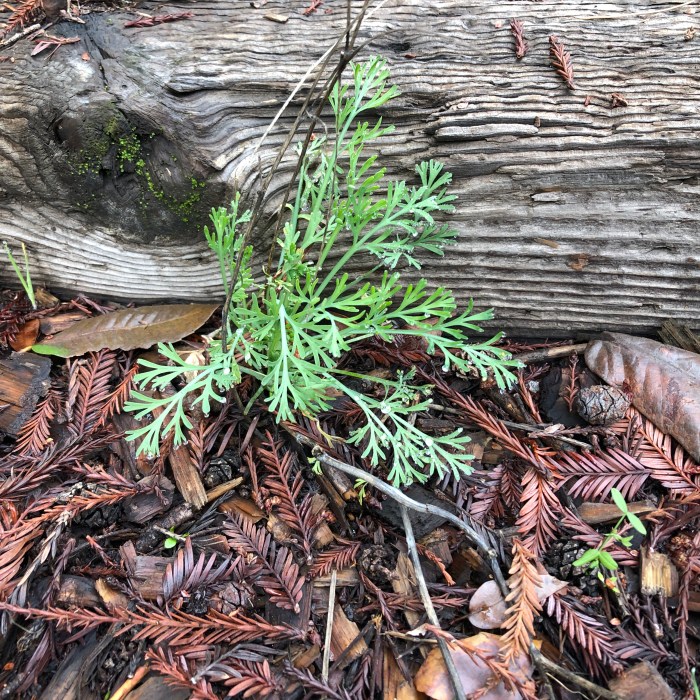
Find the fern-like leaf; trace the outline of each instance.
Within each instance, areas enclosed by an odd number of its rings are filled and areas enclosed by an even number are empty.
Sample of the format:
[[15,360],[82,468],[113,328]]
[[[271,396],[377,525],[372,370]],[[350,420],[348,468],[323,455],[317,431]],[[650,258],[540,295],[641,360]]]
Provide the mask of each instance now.
[[264,588],[269,597],[270,602],[281,608],[299,612],[303,592],[304,578],[300,576],[299,568],[289,550],[283,546],[277,547],[273,544],[271,535],[262,528],[258,528],[249,520],[242,517],[229,519],[225,529],[225,533],[232,548],[247,559],[250,566],[250,577],[254,579],[256,584]]
[[559,476],[566,481],[569,494],[573,497],[580,497],[587,500],[597,500],[607,497],[613,487],[618,489],[626,500],[632,500],[640,490],[652,471],[643,466],[638,460],[618,449],[612,449],[606,452],[580,454],[571,452],[561,452],[557,458]]
[[308,558],[311,554],[311,535],[316,519],[310,508],[311,500],[308,495],[300,502],[300,495],[304,481],[296,464],[294,453],[290,450],[285,450],[284,455],[280,457],[283,447],[282,442],[275,442],[268,431],[266,443],[258,449],[257,453],[269,473],[264,480],[264,485],[277,500],[276,506],[280,519],[286,523],[290,528],[300,536],[302,548]]
[[502,639],[502,646],[505,651],[505,659],[516,658],[520,653],[528,654],[531,640],[534,636],[534,622],[535,616],[541,609],[541,605],[538,599],[537,588],[541,581],[533,562],[534,557],[518,540],[514,539],[512,552],[513,558],[508,585],[511,590],[506,599],[506,603],[510,603],[503,626],[507,630]]
[[277,692],[282,692],[283,688],[280,680],[273,675],[269,662],[266,659],[260,662],[250,661],[239,661],[231,668],[239,676],[228,680],[224,684],[229,688],[228,696],[239,696],[243,698],[265,698]]
[[670,435],[664,434],[656,426],[633,409],[629,409],[630,420],[638,424],[641,438],[637,444],[636,459],[651,471],[651,476],[671,491],[682,492],[694,492],[700,487],[695,479],[689,476],[698,472],[698,466],[684,451],[680,445],[675,445]]
[[91,431],[96,425],[111,395],[110,383],[116,360],[116,352],[107,350],[102,350],[96,353],[91,353],[87,360],[79,360],[73,365],[69,380],[69,402],[71,419],[68,425],[69,431],[75,436],[81,436]]
[[521,505],[516,524],[520,533],[524,536],[522,544],[536,556],[543,554],[547,547],[557,536],[561,510],[561,506],[549,482],[535,468],[529,468],[522,480],[523,490],[521,496]]
[[573,67],[570,53],[566,49],[558,37],[552,35],[549,37],[550,53],[550,57],[552,65],[560,76],[564,81],[569,89],[575,90]]
[[316,555],[314,562],[308,571],[307,578],[314,578],[330,574],[333,569],[342,570],[354,564],[360,549],[360,543],[356,542],[346,546],[331,547],[327,550]]
[[170,601],[181,593],[207,587],[219,582],[229,579],[241,560],[226,559],[215,569],[216,554],[212,554],[208,561],[205,561],[205,555],[203,551],[195,561],[191,538],[187,538],[184,547],[179,550],[174,560],[167,567],[163,577],[163,597],[158,601],[161,605]]
[[591,674],[599,677],[603,675],[603,668],[618,674],[622,669],[622,665],[616,659],[616,654],[613,645],[613,635],[610,629],[600,621],[580,610],[580,604],[574,599],[559,592],[548,598],[546,602],[546,614],[556,620],[571,642],[572,648],[583,657],[583,661]]
[[60,399],[57,391],[50,388],[47,394],[37,407],[32,418],[23,425],[18,436],[16,451],[18,455],[39,455],[51,440],[50,430],[52,422],[58,409]]

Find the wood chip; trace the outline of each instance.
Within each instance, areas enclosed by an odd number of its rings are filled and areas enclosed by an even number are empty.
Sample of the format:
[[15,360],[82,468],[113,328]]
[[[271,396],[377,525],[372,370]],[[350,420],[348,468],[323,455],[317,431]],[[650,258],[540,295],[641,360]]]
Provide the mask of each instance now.
[[[144,493],[140,493],[126,499],[123,504],[124,517],[127,521],[139,524],[143,524],[149,521],[154,517],[169,510],[172,504],[175,488],[172,482],[166,477],[154,474],[146,477],[139,482],[147,489]],[[157,483],[157,490],[148,490],[155,483]]]
[[0,359],[0,432],[12,436],[16,436],[24,424],[32,415],[40,397],[45,396],[50,385],[49,375],[51,368],[51,362],[49,358],[31,354],[13,352],[8,358]]
[[[585,502],[578,507],[579,515],[583,521],[589,524],[598,524],[616,521],[620,518],[621,512],[614,503],[608,503]],[[639,516],[645,515],[654,511],[657,507],[650,501],[646,500],[642,501],[629,503],[628,507],[631,512]]]
[[232,516],[240,516],[249,520],[254,524],[258,522],[265,517],[265,513],[250,499],[244,498],[240,496],[234,496],[219,505],[219,511],[226,513]]
[[426,696],[418,693],[412,683],[406,679],[401,671],[391,648],[388,644],[385,643],[383,657],[383,700],[417,700]]
[[93,608],[100,605],[101,600],[97,592],[93,581],[85,577],[69,575],[63,575],[61,579],[61,584],[56,599],[56,601],[59,605],[78,608],[83,607]]
[[[394,572],[395,576],[391,582],[393,591],[406,597],[412,597],[416,595],[416,584],[415,571],[412,563],[410,559],[405,553],[401,552],[398,556],[396,566]],[[421,614],[414,611],[406,610],[404,613],[409,626],[412,629],[418,626],[421,620]]]
[[264,18],[270,21],[278,23],[283,24],[287,22],[289,18],[287,15],[283,15],[278,13],[265,13]]
[[643,661],[623,672],[620,676],[609,681],[610,690],[626,700],[673,700],[674,696],[671,690],[659,673],[657,669],[647,661]]
[[418,542],[420,544],[437,556],[445,566],[449,566],[452,562],[452,556],[449,543],[449,537],[446,530],[439,528],[421,538]]
[[[321,549],[335,541],[335,536],[326,522],[322,520],[313,532],[312,541],[314,548]],[[310,506],[311,513],[316,516],[328,508],[329,501],[324,495],[316,493],[312,496]]]
[[143,555],[137,555],[132,542],[127,542],[119,548],[132,585],[145,600],[156,600],[163,592],[163,578],[166,568],[174,559],[162,557]]
[[340,666],[342,668],[369,652],[367,645],[362,637],[358,637],[360,631],[358,625],[348,619],[340,604],[336,603],[334,608],[333,621],[333,626],[331,638],[331,652],[333,660],[337,660],[340,655],[347,651]]

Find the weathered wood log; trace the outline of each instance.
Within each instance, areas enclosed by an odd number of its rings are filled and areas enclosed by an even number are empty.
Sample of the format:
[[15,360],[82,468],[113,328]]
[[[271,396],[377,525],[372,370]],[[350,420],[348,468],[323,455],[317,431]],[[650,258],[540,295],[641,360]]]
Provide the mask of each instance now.
[[[692,4],[654,1],[503,3],[407,0],[384,5],[365,21],[359,40],[374,38],[368,50],[386,56],[402,96],[382,109],[382,117],[398,126],[381,148],[392,175],[410,179],[416,160],[439,158],[454,173],[458,207],[452,220],[462,236],[443,259],[428,263],[423,272],[433,283],[451,286],[463,302],[473,295],[480,307],[496,307],[496,325],[515,333],[564,335],[572,329],[651,331],[668,318],[698,328],[700,299],[699,188],[699,59]],[[304,17],[302,0],[279,0],[262,6],[218,0],[194,4],[182,0],[165,6],[144,1],[139,9],[155,14],[193,10],[193,19],[146,28],[124,28],[133,13],[115,12],[85,14],[86,25],[61,22],[49,31],[82,41],[61,47],[51,60],[31,56],[26,38],[0,51],[13,61],[0,62],[0,238],[28,245],[35,279],[59,291],[141,300],[218,298],[217,270],[199,232],[210,205],[224,203],[237,189],[252,194],[260,168],[268,168],[302,100],[295,98],[273,133],[256,153],[261,136],[299,79],[343,31],[345,2],[326,2],[323,10]],[[576,90],[570,90],[549,64],[548,36],[557,34],[572,55]],[[516,61],[508,18],[521,18],[530,48],[523,60]],[[286,164],[267,209],[278,207]],[[12,270],[0,264],[0,282],[12,283]],[[266,19],[269,13],[289,17],[285,24]]]

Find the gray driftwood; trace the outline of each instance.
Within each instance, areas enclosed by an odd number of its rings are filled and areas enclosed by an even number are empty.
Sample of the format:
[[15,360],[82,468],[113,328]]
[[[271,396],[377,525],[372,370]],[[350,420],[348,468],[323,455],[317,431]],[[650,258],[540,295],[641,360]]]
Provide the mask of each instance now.
[[[572,330],[652,330],[668,317],[698,327],[700,252],[698,233],[700,178],[700,32],[695,2],[484,2],[457,0],[389,0],[365,23],[360,40],[376,37],[369,50],[387,56],[402,96],[382,114],[398,128],[381,148],[394,174],[409,179],[416,160],[438,157],[454,174],[459,203],[453,220],[461,235],[459,244],[423,270],[432,282],[451,286],[464,302],[473,295],[479,307],[495,307],[498,325],[514,333],[563,335]],[[260,167],[268,167],[300,101],[294,102],[276,130],[256,154],[259,138],[300,77],[337,37],[344,26],[344,0],[327,0],[315,14],[303,16],[304,0],[257,2],[210,1],[139,5],[140,11],[156,14],[193,11],[193,20],[131,30],[122,25],[138,15],[125,11],[85,14],[86,25],[60,23],[48,31],[82,41],[61,47],[51,60],[29,56],[31,46],[25,38],[0,53],[14,59],[0,64],[0,238],[28,244],[35,278],[57,290],[144,301],[215,298],[219,293],[216,269],[199,232],[209,206],[229,200],[236,188],[250,193]],[[548,35],[557,34],[573,55],[576,91],[569,90],[548,63]],[[523,19],[530,52],[516,62],[508,22],[510,17]],[[628,106],[611,106],[611,93],[620,93]],[[0,281],[11,282],[10,267],[0,264]],[[191,211],[182,202],[198,198]]]

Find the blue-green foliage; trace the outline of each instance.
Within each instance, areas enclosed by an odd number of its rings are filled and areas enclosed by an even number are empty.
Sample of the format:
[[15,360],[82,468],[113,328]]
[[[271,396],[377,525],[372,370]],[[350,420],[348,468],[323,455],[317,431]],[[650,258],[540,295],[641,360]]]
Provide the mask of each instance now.
[[[493,376],[501,388],[513,381],[510,355],[495,346],[501,334],[476,344],[467,344],[468,334],[492,316],[491,311],[474,312],[472,304],[460,312],[451,292],[443,288],[429,289],[425,280],[403,286],[396,268],[402,261],[418,269],[420,253],[441,254],[444,246],[454,241],[455,232],[433,216],[453,211],[454,196],[446,191],[452,177],[434,160],[417,165],[417,185],[385,180],[385,169],[376,166],[376,155],[364,156],[365,145],[391,132],[393,127],[361,120],[364,113],[382,106],[399,92],[387,83],[389,73],[383,60],[374,58],[352,66],[352,80],[333,90],[330,101],[335,117],[335,137],[312,140],[302,163],[296,195],[280,238],[277,269],[255,283],[250,265],[253,250],[246,249],[237,279],[232,278],[242,242],[240,225],[250,220],[250,212],[240,212],[238,195],[229,209],[212,210],[213,230],[204,229],[207,240],[218,259],[225,294],[234,288],[227,323],[228,350],[223,352],[220,340],[213,339],[208,349],[209,363],[204,367],[185,364],[172,346],[159,346],[171,363],[167,368],[142,361],[147,370],[137,376],[138,385],[165,386],[178,376],[191,378],[175,395],[155,401],[142,393],[134,393],[127,407],[141,418],[157,405],[164,410],[153,422],[131,433],[130,438],[144,438],[140,449],[157,453],[160,438],[173,429],[176,442],[184,441],[184,428],[191,427],[184,411],[184,397],[192,392],[205,411],[246,374],[254,376],[259,386],[250,403],[262,397],[279,421],[294,421],[297,414],[314,417],[331,406],[331,397],[341,391],[357,404],[366,421],[348,437],[375,466],[390,459],[390,479],[395,485],[426,480],[430,474],[468,473],[471,457],[466,450],[467,437],[458,430],[449,435],[429,436],[414,426],[413,416],[428,407],[430,386],[413,386],[410,373],[393,381],[371,379],[380,386],[381,399],[362,394],[346,385],[348,379],[358,375],[336,368],[341,355],[361,341],[374,336],[388,342],[405,335],[424,337],[428,351],[442,356],[444,369]],[[376,262],[361,278],[343,272],[355,255],[372,254]],[[343,254],[333,257],[343,241]]]

